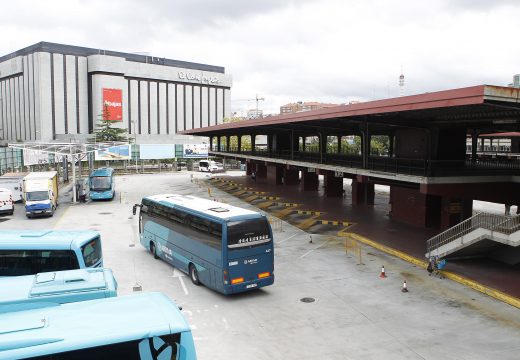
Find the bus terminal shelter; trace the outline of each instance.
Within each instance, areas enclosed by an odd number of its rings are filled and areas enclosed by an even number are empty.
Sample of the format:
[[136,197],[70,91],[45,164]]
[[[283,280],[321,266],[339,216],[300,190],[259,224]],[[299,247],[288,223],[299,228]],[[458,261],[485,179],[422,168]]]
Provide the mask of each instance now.
[[[257,181],[290,187],[301,184],[303,191],[318,191],[318,175],[324,176],[325,197],[340,197],[343,193],[343,177],[352,179],[352,205],[374,205],[374,184],[390,186],[391,219],[421,228],[447,229],[472,216],[472,200],[478,200],[502,203],[520,204],[520,193],[517,189],[520,178],[520,154],[510,153],[506,157],[484,158],[477,153],[479,138],[483,134],[516,132],[520,131],[520,88],[481,85],[477,86],[339,106],[326,109],[290,114],[187,130],[183,134],[210,137],[211,155],[240,160],[247,165],[247,175],[255,174]],[[389,145],[386,153],[377,152],[370,140],[377,136],[387,137]],[[350,138],[360,142],[360,151],[352,154],[345,145]],[[265,145],[256,144],[261,135],[267,140]],[[468,137],[473,146],[467,151]]]

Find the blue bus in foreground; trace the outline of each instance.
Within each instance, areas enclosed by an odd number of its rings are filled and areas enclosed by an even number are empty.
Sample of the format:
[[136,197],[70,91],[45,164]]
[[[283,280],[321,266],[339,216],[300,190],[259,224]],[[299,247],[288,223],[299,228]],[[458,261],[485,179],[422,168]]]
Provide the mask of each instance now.
[[10,305],[34,303],[38,302],[55,303],[64,303],[81,301],[112,297],[117,296],[117,283],[110,269],[96,268],[83,269],[40,273],[34,275],[4,277],[0,278],[0,289],[4,289],[7,291],[0,291],[0,305]]
[[201,283],[208,287],[224,294],[236,293],[250,290],[273,284],[274,274],[273,234],[266,216],[252,211],[213,201],[185,195],[164,194],[144,197],[141,204],[134,205],[133,214],[140,207],[139,223],[140,241],[156,258],[160,258],[189,275],[193,283],[197,285]]
[[2,230],[0,234],[0,276],[10,276],[33,275],[38,273],[85,268],[103,267],[100,233],[93,231],[58,231]]
[[3,312],[0,305],[0,359],[17,359],[28,358],[49,360],[88,359],[144,359],[149,360],[156,359],[197,360],[193,339],[189,325],[175,303],[161,293],[143,293],[141,294],[63,304],[31,304],[35,307],[13,312]]
[[94,170],[89,177],[89,196],[91,200],[112,200],[115,195],[114,169],[105,167]]

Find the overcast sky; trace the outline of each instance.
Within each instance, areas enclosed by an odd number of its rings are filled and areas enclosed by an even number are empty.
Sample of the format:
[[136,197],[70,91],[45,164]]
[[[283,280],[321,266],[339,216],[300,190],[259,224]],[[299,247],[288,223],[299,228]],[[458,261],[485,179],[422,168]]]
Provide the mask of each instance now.
[[298,101],[317,101],[333,103],[345,103],[351,100],[363,101],[399,96],[398,80],[402,67],[405,77],[405,95],[481,84],[506,85],[512,82],[513,75],[520,72],[520,0],[437,0],[433,1],[401,0],[177,0],[113,0],[21,1],[2,2],[2,19],[0,23],[0,54],[4,55],[41,41],[53,42],[126,52],[146,52],[153,56],[223,66],[233,78],[232,97],[233,110],[240,113],[255,106],[255,94],[266,99],[258,104],[265,113],[278,113],[280,104]]

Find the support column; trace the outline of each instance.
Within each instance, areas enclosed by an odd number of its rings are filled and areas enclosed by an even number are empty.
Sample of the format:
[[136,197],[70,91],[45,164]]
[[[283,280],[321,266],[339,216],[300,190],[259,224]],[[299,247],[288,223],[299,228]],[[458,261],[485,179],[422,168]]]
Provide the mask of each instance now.
[[375,197],[374,188],[374,184],[363,182],[363,177],[360,178],[354,178],[352,181],[352,205],[362,205],[364,204],[369,205],[374,205],[374,195]]
[[254,135],[250,135],[251,141],[251,153],[254,154],[255,152],[256,140],[256,136]]
[[448,197],[443,196],[441,202],[440,226],[441,230],[445,230],[450,228],[472,216],[472,200],[456,198]]
[[246,174],[247,176],[251,176],[254,168],[254,163],[250,162],[246,162]]
[[340,154],[342,149],[342,147],[341,140],[342,136],[337,136],[337,153]]
[[241,153],[241,140],[242,136],[241,135],[237,135],[237,153]]
[[319,137],[319,143],[320,159],[320,163],[322,163],[324,162],[326,158],[327,144],[327,134],[323,133],[318,133]]
[[477,154],[478,138],[477,134],[475,130],[473,130],[472,133],[472,137],[471,160],[472,163],[475,163],[477,159]]
[[257,179],[263,178],[262,179],[268,178],[267,177],[267,166],[263,163],[257,163],[256,166],[256,175]]
[[336,177],[334,173],[335,172],[329,171],[328,170],[324,176],[325,188],[325,196],[328,197],[342,197],[343,195],[343,177]]
[[210,151],[213,151],[213,136],[210,136],[209,139],[209,147]]
[[225,151],[228,152],[230,151],[230,136],[226,136],[226,142]]
[[302,173],[303,191],[317,191],[319,187],[319,177],[317,173],[313,172],[308,172],[305,170],[303,170]]
[[267,180],[269,184],[278,185],[282,185],[283,183],[283,165],[279,164],[270,164],[268,165],[267,166]]
[[284,168],[284,176],[283,174],[284,180],[284,184],[287,185],[298,185],[299,183],[299,170],[295,169],[290,169]]
[[217,136],[217,151],[220,152],[221,150],[221,137],[219,136]]
[[394,157],[394,142],[395,138],[393,134],[389,135],[389,157],[392,158]]

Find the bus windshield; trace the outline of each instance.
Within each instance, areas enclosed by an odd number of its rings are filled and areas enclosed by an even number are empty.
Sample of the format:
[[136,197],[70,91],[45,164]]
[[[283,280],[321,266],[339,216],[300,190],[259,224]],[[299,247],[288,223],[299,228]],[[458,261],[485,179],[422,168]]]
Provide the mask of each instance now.
[[109,177],[92,177],[91,180],[91,190],[98,191],[109,190],[111,187],[111,178]]
[[48,191],[35,191],[31,192],[28,192],[26,195],[26,200],[29,201],[39,201],[48,200],[49,198],[49,196]]
[[251,247],[261,245],[271,241],[268,224],[266,218],[255,218],[229,222],[227,226],[228,240],[228,248],[236,248]]

